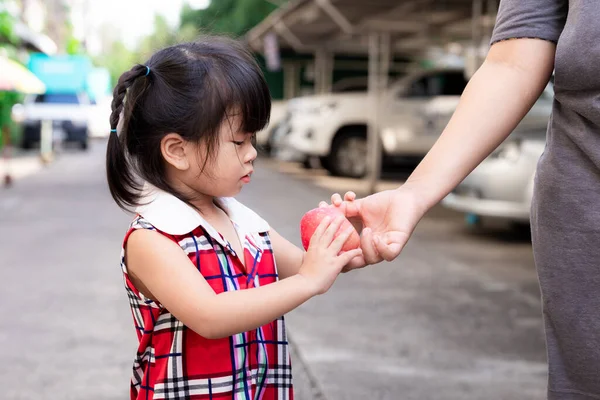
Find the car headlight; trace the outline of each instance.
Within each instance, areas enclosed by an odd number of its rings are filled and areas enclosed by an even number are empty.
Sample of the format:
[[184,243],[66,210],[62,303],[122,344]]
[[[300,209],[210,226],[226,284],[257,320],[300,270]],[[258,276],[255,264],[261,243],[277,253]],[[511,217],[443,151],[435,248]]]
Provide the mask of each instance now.
[[403,144],[411,142],[414,138],[414,133],[412,130],[402,126],[398,126],[394,127],[383,128],[381,132],[382,141],[384,146],[385,150],[393,152],[401,148]]

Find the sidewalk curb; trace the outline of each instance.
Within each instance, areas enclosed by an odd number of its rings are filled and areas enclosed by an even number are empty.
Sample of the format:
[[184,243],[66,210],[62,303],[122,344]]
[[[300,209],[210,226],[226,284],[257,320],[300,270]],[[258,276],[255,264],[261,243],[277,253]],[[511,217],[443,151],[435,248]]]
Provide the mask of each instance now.
[[[295,393],[295,398],[298,394],[298,400],[327,400],[319,380],[315,375],[302,355],[300,347],[293,338],[293,334],[288,331],[288,342],[292,356],[292,364],[293,368],[292,372],[294,381],[295,392],[302,389],[302,393]],[[308,389],[310,397],[306,397],[307,393],[303,392]]]

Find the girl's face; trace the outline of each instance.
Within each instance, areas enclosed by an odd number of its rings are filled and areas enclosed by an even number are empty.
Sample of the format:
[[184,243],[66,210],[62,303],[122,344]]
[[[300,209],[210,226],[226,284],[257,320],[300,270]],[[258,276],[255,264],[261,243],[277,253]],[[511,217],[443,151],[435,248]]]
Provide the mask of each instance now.
[[257,156],[257,152],[253,144],[254,133],[244,132],[237,128],[241,125],[240,118],[234,115],[225,120],[222,124],[219,134],[219,144],[215,150],[216,154],[208,160],[205,166],[206,147],[202,144],[194,146],[196,151],[187,152],[190,158],[189,163],[189,169],[185,175],[185,184],[197,192],[214,197],[231,197],[237,195],[245,184],[249,183],[253,172],[253,163]]

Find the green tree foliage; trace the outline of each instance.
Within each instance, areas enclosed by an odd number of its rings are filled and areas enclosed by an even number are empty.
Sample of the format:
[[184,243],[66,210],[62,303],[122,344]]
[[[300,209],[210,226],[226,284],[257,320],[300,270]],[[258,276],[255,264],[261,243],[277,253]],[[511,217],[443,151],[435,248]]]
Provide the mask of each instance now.
[[227,34],[237,37],[242,36],[259,23],[269,14],[274,11],[277,7],[274,3],[266,0],[213,0],[208,8],[199,10],[194,10],[186,4],[182,10],[181,17],[181,27],[191,26],[195,27],[198,31],[219,34]]
[[[14,17],[1,7],[5,0],[0,0],[0,56],[15,58],[16,54],[16,45],[18,41],[13,31]],[[2,129],[9,128],[9,131],[14,140],[16,134],[16,130],[10,116],[12,106],[20,100],[21,96],[17,93],[0,91],[0,148],[2,148],[4,137],[1,133]]]
[[139,56],[136,51],[133,51],[128,48],[120,41],[114,41],[104,53],[94,59],[94,64],[108,69],[110,73],[112,85],[116,85],[118,79],[122,73],[129,69],[135,64],[141,62]]
[[139,44],[136,49],[129,49],[125,44],[118,40],[111,43],[108,49],[101,56],[94,58],[94,64],[99,66],[106,67],[110,73],[113,86],[116,84],[121,74],[137,63],[142,63],[150,57],[157,50],[178,43],[192,40],[197,34],[196,28],[190,26],[179,29],[175,29],[169,26],[166,20],[163,16],[157,15],[154,21],[154,28],[153,33],[143,39]]
[[170,26],[164,16],[156,14],[154,22],[154,32],[142,40],[137,51],[141,59],[145,60],[151,56],[155,51],[168,46],[179,43],[193,40],[197,34],[196,29],[190,26],[180,29],[175,29]]
[[9,43],[13,45],[17,43],[17,39],[13,31],[14,18],[3,7],[4,0],[0,0],[0,43]]

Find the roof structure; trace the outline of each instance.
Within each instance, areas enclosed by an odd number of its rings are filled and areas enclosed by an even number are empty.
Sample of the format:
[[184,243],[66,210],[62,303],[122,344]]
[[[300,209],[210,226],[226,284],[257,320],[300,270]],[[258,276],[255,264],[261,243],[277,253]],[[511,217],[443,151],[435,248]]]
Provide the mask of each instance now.
[[247,34],[247,39],[251,47],[258,51],[263,51],[265,36],[276,35],[280,48],[293,50],[299,53],[312,53],[319,50],[348,54],[367,54],[369,46],[368,36],[372,33],[389,33],[392,40],[392,50],[394,54],[411,56],[421,54],[429,47],[454,42],[466,42],[478,37],[493,26],[498,4],[498,0],[293,0],[275,11]]

